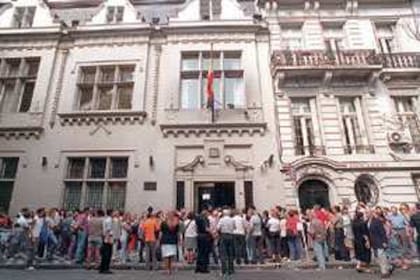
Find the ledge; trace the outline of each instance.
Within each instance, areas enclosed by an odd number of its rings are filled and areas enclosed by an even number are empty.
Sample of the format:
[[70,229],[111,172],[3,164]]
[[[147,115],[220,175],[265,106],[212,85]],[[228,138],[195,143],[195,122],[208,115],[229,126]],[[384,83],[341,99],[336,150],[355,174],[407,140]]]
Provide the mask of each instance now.
[[197,137],[203,137],[217,136],[219,137],[223,135],[232,136],[236,135],[239,136],[249,135],[250,136],[257,135],[264,136],[267,128],[267,123],[201,123],[203,124],[198,123],[196,124],[164,124],[160,126],[162,132],[164,137],[168,137],[171,136],[176,137],[181,136],[188,137],[192,136]]
[[43,127],[0,127],[0,138],[4,138],[7,140],[13,139],[18,140],[23,138],[24,139],[31,139],[29,138],[39,139],[43,131]]
[[79,125],[93,125],[102,124],[106,125],[108,124],[112,125],[119,124],[125,125],[126,124],[132,125],[137,124],[143,124],[145,119],[147,118],[147,113],[142,111],[126,111],[122,112],[114,111],[108,112],[80,112],[66,113],[58,114],[60,120],[60,124],[63,126],[70,125],[68,126]]

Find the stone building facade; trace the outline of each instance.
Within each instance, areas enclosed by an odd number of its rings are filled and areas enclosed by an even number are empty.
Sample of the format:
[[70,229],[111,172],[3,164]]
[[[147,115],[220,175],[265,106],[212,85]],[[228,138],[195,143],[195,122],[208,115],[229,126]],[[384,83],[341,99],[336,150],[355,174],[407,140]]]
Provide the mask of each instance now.
[[[110,208],[140,212],[150,205],[163,209],[229,205],[241,208],[252,204],[261,210],[276,204],[306,208],[313,205],[354,204],[359,200],[372,204],[388,204],[418,201],[420,190],[419,82],[420,64],[418,54],[420,33],[414,20],[418,7],[415,1],[391,0],[385,4],[369,0],[349,1],[160,0],[17,0],[0,2],[0,209],[15,214],[21,207]],[[215,113],[207,107],[207,75],[210,70],[214,71]]]

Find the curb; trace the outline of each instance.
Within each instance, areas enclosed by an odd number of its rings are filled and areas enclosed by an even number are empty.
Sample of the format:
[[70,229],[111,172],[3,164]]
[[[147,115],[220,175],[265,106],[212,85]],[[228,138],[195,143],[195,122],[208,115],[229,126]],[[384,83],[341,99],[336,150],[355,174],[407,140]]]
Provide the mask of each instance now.
[[[251,265],[235,265],[235,269],[242,270],[258,271],[263,270],[277,270],[281,269],[290,270],[313,270],[317,268],[317,263],[284,263],[282,264]],[[37,269],[46,270],[77,270],[84,269],[88,270],[83,265],[69,264],[36,264],[33,266]],[[118,264],[116,265],[111,265],[111,269],[116,270],[146,270],[146,266],[143,264],[134,265],[132,264]],[[351,262],[345,262],[341,263],[333,263],[327,264],[327,269],[351,269],[355,268],[356,264]],[[20,270],[24,270],[27,266],[24,264],[0,264],[0,269]],[[195,265],[177,265],[175,269],[186,271],[191,271],[195,269]],[[212,270],[219,270],[221,266],[215,265],[211,265],[208,267]],[[420,263],[414,263],[410,266],[413,268],[420,268]],[[377,267],[375,264],[371,267]],[[158,270],[163,269],[160,266]]]

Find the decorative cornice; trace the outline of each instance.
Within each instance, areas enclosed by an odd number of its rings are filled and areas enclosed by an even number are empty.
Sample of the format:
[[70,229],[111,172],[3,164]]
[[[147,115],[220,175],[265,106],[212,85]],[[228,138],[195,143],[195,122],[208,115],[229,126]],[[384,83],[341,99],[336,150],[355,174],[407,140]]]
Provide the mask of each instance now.
[[196,156],[190,163],[180,166],[176,168],[176,171],[191,172],[196,168],[196,166],[200,165],[204,165],[205,161],[204,156],[200,155],[198,156]]
[[206,137],[215,136],[219,137],[223,135],[231,136],[235,135],[240,136],[247,134],[250,136],[256,135],[264,136],[267,128],[267,123],[244,123],[240,124],[230,123],[222,124],[224,123],[218,123],[210,124],[206,123],[204,124],[165,124],[160,126],[164,137],[174,136],[175,137],[181,136],[188,137],[192,136],[199,137]]
[[255,168],[250,165],[247,165],[235,160],[233,156],[229,155],[226,155],[224,159],[224,161],[226,164],[227,165],[232,165],[235,169],[237,171],[245,171],[252,170]]
[[70,125],[68,126],[79,125],[93,125],[102,124],[106,125],[109,124],[113,125],[118,124],[127,124],[131,125],[138,124],[143,124],[147,116],[147,113],[142,111],[124,112],[110,111],[112,112],[84,112],[66,113],[58,114],[60,120],[60,124],[63,126]]
[[15,140],[24,139],[31,139],[29,138],[39,139],[43,131],[43,127],[3,127],[5,128],[0,128],[0,138],[4,138],[8,140],[15,139]]

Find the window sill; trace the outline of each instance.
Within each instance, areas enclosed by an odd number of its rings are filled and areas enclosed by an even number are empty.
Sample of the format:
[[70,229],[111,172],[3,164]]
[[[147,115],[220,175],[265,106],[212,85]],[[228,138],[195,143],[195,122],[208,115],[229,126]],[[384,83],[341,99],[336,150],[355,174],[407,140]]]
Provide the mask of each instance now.
[[138,124],[143,124],[147,117],[147,113],[143,111],[90,111],[88,112],[81,112],[63,113],[59,114],[60,122],[62,126],[83,125],[93,125],[102,124],[106,125],[123,124],[123,125],[127,124],[131,125]]

